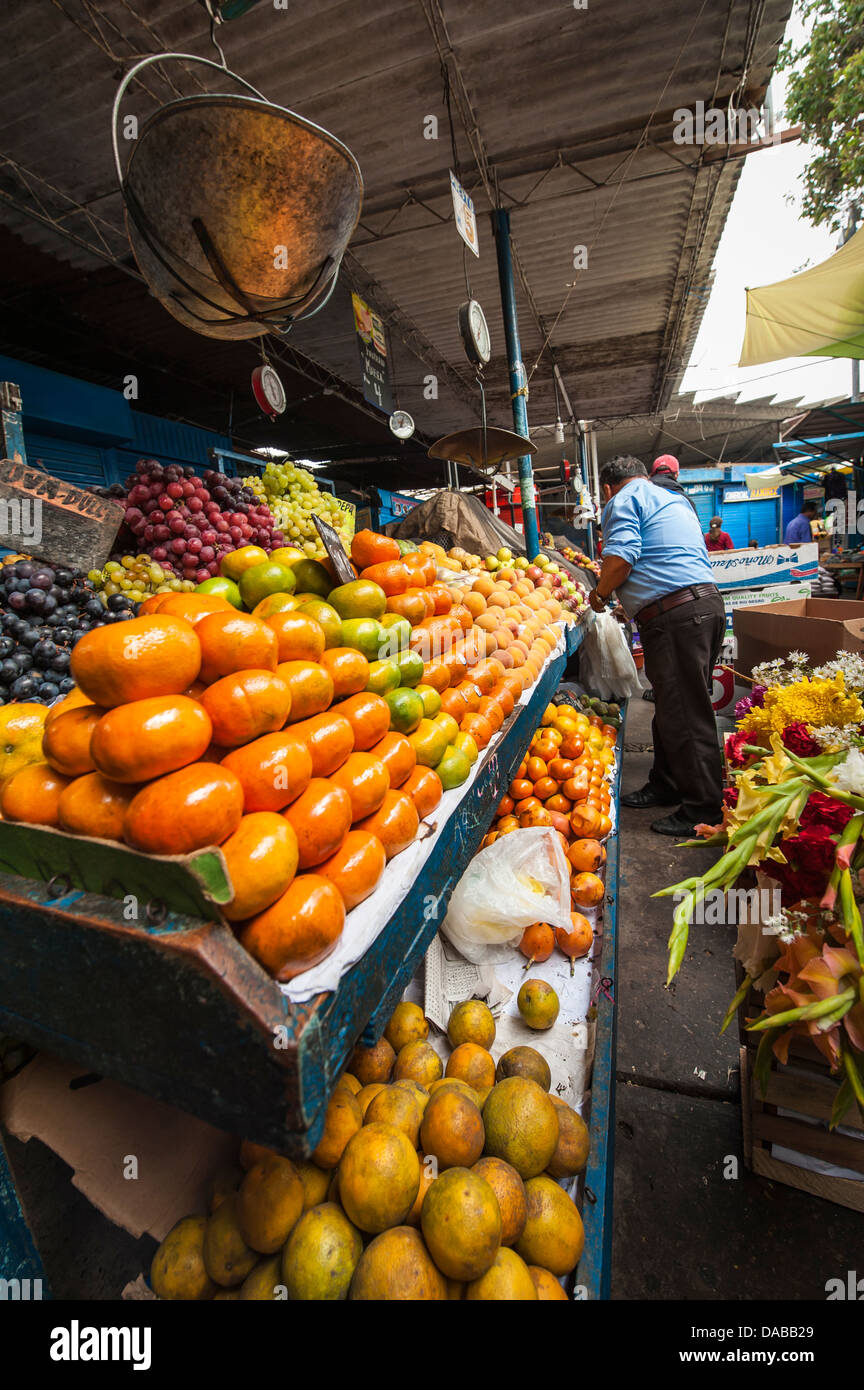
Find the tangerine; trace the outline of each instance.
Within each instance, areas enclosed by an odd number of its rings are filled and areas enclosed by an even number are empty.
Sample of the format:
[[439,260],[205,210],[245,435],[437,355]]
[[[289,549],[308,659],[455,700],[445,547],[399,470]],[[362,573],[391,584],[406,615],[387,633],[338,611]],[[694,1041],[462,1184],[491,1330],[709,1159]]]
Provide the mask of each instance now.
[[275,672],[285,683],[290,693],[290,718],[292,723],[309,718],[328,709],[333,699],[334,693],[333,681],[328,671],[315,661],[293,660],[279,663]]
[[282,611],[267,617],[264,621],[274,634],[277,642],[279,663],[301,660],[319,662],[325,650],[326,636],[323,628],[311,615],[296,611]]
[[339,700],[351,695],[364,691],[369,679],[369,662],[361,652],[349,647],[331,647],[325,651],[319,659],[322,666],[330,675],[334,689],[334,699]]

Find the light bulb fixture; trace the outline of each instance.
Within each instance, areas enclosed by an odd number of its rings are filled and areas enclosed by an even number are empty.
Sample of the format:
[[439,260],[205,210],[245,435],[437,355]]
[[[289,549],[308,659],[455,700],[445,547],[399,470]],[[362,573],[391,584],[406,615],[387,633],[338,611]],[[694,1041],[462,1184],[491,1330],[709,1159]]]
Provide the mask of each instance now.
[[563,445],[565,441],[565,435],[563,422],[558,418],[555,425],[554,438],[556,444]]

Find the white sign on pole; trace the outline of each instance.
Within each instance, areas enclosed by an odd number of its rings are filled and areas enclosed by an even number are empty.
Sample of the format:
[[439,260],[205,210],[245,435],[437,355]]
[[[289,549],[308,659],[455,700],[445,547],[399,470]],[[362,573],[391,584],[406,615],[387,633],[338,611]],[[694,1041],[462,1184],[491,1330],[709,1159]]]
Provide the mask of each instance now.
[[479,249],[476,219],[473,202],[451,169],[450,173],[451,189],[456,225],[459,234],[476,256],[479,257]]

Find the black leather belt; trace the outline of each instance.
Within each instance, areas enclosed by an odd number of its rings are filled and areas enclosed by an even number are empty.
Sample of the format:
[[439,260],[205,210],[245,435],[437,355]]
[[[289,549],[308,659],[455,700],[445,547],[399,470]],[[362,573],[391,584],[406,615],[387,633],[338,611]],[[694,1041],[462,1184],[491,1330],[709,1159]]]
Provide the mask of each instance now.
[[674,591],[647,605],[636,613],[634,620],[640,627],[654,618],[669,610],[682,605],[708,596],[719,595],[719,591],[715,584],[700,584],[682,588]]

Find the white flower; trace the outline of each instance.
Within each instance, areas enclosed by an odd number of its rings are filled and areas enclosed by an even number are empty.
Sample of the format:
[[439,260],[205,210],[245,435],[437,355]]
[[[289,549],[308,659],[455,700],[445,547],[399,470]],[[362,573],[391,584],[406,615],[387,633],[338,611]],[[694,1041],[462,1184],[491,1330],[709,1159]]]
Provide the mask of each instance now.
[[806,664],[809,658],[807,653],[797,651],[789,652],[788,661],[794,665],[802,665]]
[[814,677],[822,679],[833,679],[836,674],[842,673],[847,690],[859,692],[864,690],[864,659],[860,654],[846,651],[838,651],[833,659],[816,668],[813,672]]
[[812,729],[811,736],[825,752],[837,752],[857,746],[859,738],[856,727],[851,725],[844,728],[828,725]]
[[837,766],[829,775],[829,779],[841,790],[857,795],[864,795],[864,755],[858,747],[849,750],[843,763]]

